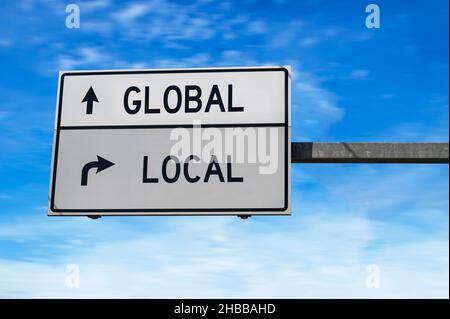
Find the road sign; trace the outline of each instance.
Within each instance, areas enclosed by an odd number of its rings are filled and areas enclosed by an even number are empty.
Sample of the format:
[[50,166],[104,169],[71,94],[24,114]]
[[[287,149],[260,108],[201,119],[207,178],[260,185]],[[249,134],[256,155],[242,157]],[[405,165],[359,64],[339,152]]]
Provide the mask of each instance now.
[[60,73],[59,82],[49,200],[49,215],[245,215],[290,214],[290,67],[246,67],[241,68],[99,71],[69,71]]

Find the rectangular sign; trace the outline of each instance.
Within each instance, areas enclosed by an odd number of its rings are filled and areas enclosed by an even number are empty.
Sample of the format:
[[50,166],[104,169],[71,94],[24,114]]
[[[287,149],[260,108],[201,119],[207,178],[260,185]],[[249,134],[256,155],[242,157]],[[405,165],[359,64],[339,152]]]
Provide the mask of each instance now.
[[174,70],[84,71],[60,72],[49,200],[49,215],[227,215],[290,214],[290,67],[188,69]]

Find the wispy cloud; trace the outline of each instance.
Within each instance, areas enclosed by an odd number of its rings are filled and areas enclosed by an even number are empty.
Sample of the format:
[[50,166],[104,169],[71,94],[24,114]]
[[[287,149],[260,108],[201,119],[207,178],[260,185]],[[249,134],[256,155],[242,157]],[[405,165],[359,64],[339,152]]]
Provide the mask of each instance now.
[[187,67],[201,67],[205,65],[209,65],[212,61],[212,59],[210,55],[206,53],[199,53],[192,56],[180,59],[168,59],[170,58],[156,60],[153,67],[161,68],[182,67],[186,68]]
[[[243,222],[232,218],[204,219],[153,220],[143,224],[153,231],[146,230],[129,232],[131,239],[122,230],[127,226],[117,224],[104,227],[100,224],[108,221],[86,221],[84,228],[72,228],[68,234],[70,239],[63,241],[56,239],[71,227],[61,220],[51,221],[54,225],[51,232],[40,222],[25,230],[30,240],[39,242],[50,234],[56,235],[54,248],[60,249],[59,257],[46,261],[45,255],[35,261],[0,260],[0,268],[3,275],[0,286],[3,295],[11,297],[119,297],[178,298],[189,296],[195,298],[254,297],[261,298],[306,298],[323,297],[327,298],[356,297],[448,297],[448,258],[443,257],[448,249],[448,240],[430,238],[423,242],[391,243],[384,247],[367,249],[379,235],[375,232],[374,223],[357,212],[348,213],[338,208],[325,212],[323,205],[303,206],[303,211],[291,220],[279,221],[260,221],[256,219]],[[366,266],[375,262],[381,269],[381,289],[369,289],[365,286]],[[69,289],[65,287],[66,265],[75,263],[80,267],[80,289]],[[10,224],[3,228],[19,229],[24,226],[23,222],[18,225]],[[399,237],[405,234],[405,229],[399,227],[394,229]],[[0,237],[16,238],[13,233],[0,233]],[[78,229],[85,235],[87,239],[77,237]],[[314,213],[305,211],[316,206]],[[409,271],[411,263],[416,267]],[[433,272],[428,268],[433,263]],[[381,223],[380,229],[387,225]],[[18,233],[17,238],[24,238]]]
[[247,28],[247,32],[251,34],[263,34],[267,33],[268,29],[266,22],[262,21],[252,21],[248,23]]
[[5,38],[0,38],[0,49],[1,47],[8,48],[10,47],[13,46],[13,41],[11,39]]
[[344,108],[338,105],[338,97],[330,91],[322,87],[320,80],[312,74],[299,68],[293,84],[294,88],[294,92],[298,95],[293,98],[293,115],[302,114],[298,117],[302,122],[298,125],[301,129],[300,133],[293,132],[295,140],[313,140],[322,136],[326,133],[330,126],[342,120],[345,113]]
[[7,200],[12,198],[12,196],[8,194],[4,193],[0,193],[0,200]]
[[300,46],[306,48],[310,48],[314,47],[320,42],[320,38],[316,37],[307,37],[300,40]]
[[156,1],[152,1],[148,2],[141,2],[129,3],[125,8],[120,10],[114,14],[114,17],[122,23],[128,23],[132,22],[136,19],[144,15],[155,6],[153,5]]
[[76,50],[76,55],[61,55],[58,59],[57,63],[60,70],[71,70],[82,67],[97,66],[107,64],[111,59],[107,53],[100,52],[99,49],[92,47],[81,47]]
[[365,69],[355,69],[357,70],[353,70],[348,77],[350,79],[365,79],[369,76],[370,72],[369,70]]
[[0,111],[0,121],[6,118],[10,113],[11,112],[4,111]]
[[107,0],[91,0],[89,1],[84,1],[79,3],[81,9],[83,13],[92,13],[102,9],[104,10],[108,8],[111,8],[112,2],[113,1]]

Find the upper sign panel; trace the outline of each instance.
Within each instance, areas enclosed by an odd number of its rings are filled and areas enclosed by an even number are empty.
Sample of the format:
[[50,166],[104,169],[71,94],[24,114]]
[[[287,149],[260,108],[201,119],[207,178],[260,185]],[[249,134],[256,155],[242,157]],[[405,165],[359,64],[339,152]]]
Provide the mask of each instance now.
[[225,124],[282,124],[290,126],[288,122],[288,93],[289,71],[286,67],[264,67],[260,68],[172,70],[113,71],[99,71],[61,72],[59,101],[60,127],[96,126],[183,125],[192,125],[194,121],[200,121],[202,125]]

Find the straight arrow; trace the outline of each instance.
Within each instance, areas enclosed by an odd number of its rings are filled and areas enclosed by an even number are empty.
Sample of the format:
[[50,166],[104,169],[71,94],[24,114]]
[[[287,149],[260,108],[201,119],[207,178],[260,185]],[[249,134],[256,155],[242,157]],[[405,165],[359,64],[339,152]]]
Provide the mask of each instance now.
[[93,112],[93,102],[99,102],[97,97],[92,87],[93,86],[91,86],[84,97],[82,101],[82,103],[86,102],[86,114],[92,114]]

